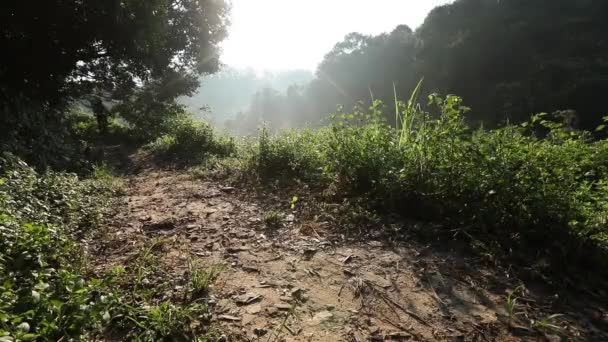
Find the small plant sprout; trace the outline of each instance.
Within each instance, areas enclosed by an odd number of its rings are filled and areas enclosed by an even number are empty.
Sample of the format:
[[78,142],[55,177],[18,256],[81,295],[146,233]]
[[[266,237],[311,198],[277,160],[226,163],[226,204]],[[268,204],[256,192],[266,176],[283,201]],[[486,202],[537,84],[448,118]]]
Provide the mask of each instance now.
[[544,333],[550,332],[557,333],[563,331],[563,328],[557,325],[557,320],[564,315],[562,314],[553,314],[542,319],[540,320],[531,320],[531,327]]
[[275,228],[279,228],[282,224],[282,214],[279,212],[275,210],[270,210],[272,211],[267,212],[264,217],[264,221],[267,227],[277,229]]
[[508,294],[506,301],[505,308],[507,313],[508,325],[510,327],[512,327],[513,320],[519,313],[516,312],[517,304],[518,296],[517,298],[517,293],[523,291],[524,287],[520,285]]
[[214,265],[206,269],[200,268],[193,260],[188,260],[188,266],[190,279],[189,280],[189,285],[191,293],[191,299],[194,300],[205,296],[208,292],[210,286],[218,277],[223,270],[224,269],[223,265]]
[[291,209],[295,209],[295,208],[297,204],[299,199],[298,196],[293,196],[290,202],[290,207]]

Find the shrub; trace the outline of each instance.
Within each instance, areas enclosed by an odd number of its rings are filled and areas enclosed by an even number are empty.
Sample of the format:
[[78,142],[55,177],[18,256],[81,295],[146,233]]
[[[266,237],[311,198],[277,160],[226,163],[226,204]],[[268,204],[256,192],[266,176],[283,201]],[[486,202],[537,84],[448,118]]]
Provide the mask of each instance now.
[[235,146],[233,140],[222,137],[218,137],[211,126],[207,123],[202,121],[197,121],[188,117],[182,117],[171,122],[167,129],[167,133],[162,135],[147,146],[160,160],[164,160],[186,165],[195,165],[200,163],[210,156],[228,156],[235,152]]
[[608,248],[608,144],[607,140],[593,141],[590,133],[574,131],[543,114],[534,116],[529,122],[519,126],[511,125],[495,130],[473,129],[465,123],[464,116],[469,110],[457,96],[440,97],[432,94],[429,98],[429,105],[436,115],[423,111],[420,106],[414,104],[415,96],[407,103],[398,102],[396,108],[398,129],[389,126],[383,119],[382,104],[376,101],[367,112],[359,109],[350,114],[337,113],[329,129],[316,132],[290,132],[272,136],[263,131],[254,158],[257,174],[264,179],[301,179],[314,184],[333,181],[338,193],[348,196],[365,198],[370,207],[414,218],[441,222],[453,232],[454,227],[477,246],[483,246],[484,251],[511,257],[527,264],[532,256],[539,265],[550,264],[556,269],[583,264],[605,265]]
[[335,120],[331,127],[331,133],[328,138],[327,151],[330,171],[336,174],[341,188],[353,193],[377,193],[382,182],[396,166],[397,161],[397,153],[393,131],[387,123],[382,119],[381,102],[376,101],[368,113],[358,110],[351,114],[340,113],[331,117]]
[[0,298],[0,336],[8,335],[18,340],[59,339],[63,336],[79,336],[86,330],[93,329],[96,323],[102,321],[107,305],[100,301],[101,282],[83,276],[83,269],[85,265],[80,247],[75,241],[76,235],[81,236],[96,227],[109,194],[109,189],[104,182],[93,179],[82,181],[74,174],[51,172],[40,175],[22,161],[11,155],[0,156]]
[[265,128],[260,131],[260,135],[257,143],[249,159],[249,168],[256,172],[262,180],[277,179],[283,181],[306,180],[313,180],[318,182],[322,182],[323,171],[326,164],[324,153],[326,140],[325,138],[326,130],[310,131],[311,130],[292,131],[285,131],[277,135],[271,136]]
[[78,176],[74,174],[51,171],[41,175],[22,161],[9,154],[5,154],[0,160],[0,213],[15,218],[21,222],[28,222],[57,225],[61,225],[70,232],[83,231],[96,226],[102,214],[102,208],[106,207],[110,190],[107,183],[94,179],[80,180]]
[[[152,341],[165,340],[192,340],[200,330],[193,327],[192,322],[208,314],[207,306],[196,301],[178,305],[165,298],[166,288],[159,286],[157,291],[142,288],[139,275],[152,273],[160,267],[142,262],[137,265],[137,272],[127,273],[121,265],[97,279],[87,265],[86,251],[77,241],[93,233],[117,181],[104,166],[96,168],[94,178],[81,180],[74,174],[51,172],[40,174],[16,157],[6,154],[0,158],[0,340],[16,341],[39,340],[95,340],[107,337]],[[189,291],[200,291],[203,285],[208,286],[220,270],[207,273],[197,269],[188,281],[199,286]],[[142,254],[145,260],[150,254],[151,247]],[[206,278],[201,278],[207,274],[214,274]]]

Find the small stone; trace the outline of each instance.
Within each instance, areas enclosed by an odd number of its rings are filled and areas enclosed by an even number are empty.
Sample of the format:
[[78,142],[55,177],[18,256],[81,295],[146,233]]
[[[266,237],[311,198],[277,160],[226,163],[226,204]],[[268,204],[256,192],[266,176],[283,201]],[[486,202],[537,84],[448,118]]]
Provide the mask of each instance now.
[[313,316],[313,317],[309,322],[310,327],[311,326],[316,326],[332,320],[334,318],[334,314],[332,312],[326,311],[321,311],[317,313]]
[[291,292],[291,296],[297,299],[299,299],[303,293],[304,291],[300,288],[294,288]]
[[248,325],[252,322],[257,318],[257,315],[251,314],[245,314],[243,315],[242,324],[243,326]]
[[388,288],[392,286],[392,283],[388,280],[371,272],[365,272],[363,275],[363,279],[364,279],[374,284],[383,288]]
[[250,248],[248,247],[229,247],[225,250],[230,253],[236,253],[250,250]]
[[242,269],[247,272],[260,272],[258,268],[254,266],[250,265],[241,265]]
[[270,307],[266,308],[266,311],[269,316],[276,316],[278,314],[279,310],[279,309],[273,306],[274,307]]
[[407,340],[411,338],[411,335],[405,332],[394,332],[387,334],[387,336],[386,336],[388,340],[400,341]]
[[239,317],[228,315],[222,315],[218,316],[218,319],[223,320],[237,322],[237,321],[241,321],[241,318]]
[[310,248],[303,250],[303,259],[306,260],[310,260],[313,258],[317,251],[317,249]]
[[280,310],[289,310],[291,309],[291,305],[290,304],[278,303],[280,304],[275,304],[274,307]]
[[262,296],[254,293],[249,293],[242,295],[235,298],[236,303],[242,305],[246,305],[251,304],[262,299]]
[[269,332],[265,329],[263,328],[255,328],[254,330],[254,334],[259,337],[266,335],[267,332]]
[[248,306],[245,310],[247,313],[255,315],[256,314],[260,313],[262,310],[261,304],[256,304],[254,305]]

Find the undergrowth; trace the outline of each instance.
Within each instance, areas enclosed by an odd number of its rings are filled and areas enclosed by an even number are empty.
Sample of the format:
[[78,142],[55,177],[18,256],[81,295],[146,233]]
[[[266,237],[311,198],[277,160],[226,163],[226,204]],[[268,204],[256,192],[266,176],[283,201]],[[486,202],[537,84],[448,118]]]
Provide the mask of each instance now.
[[247,147],[241,157],[242,174],[264,183],[301,184],[331,188],[342,198],[360,198],[378,213],[394,213],[405,217],[442,223],[447,236],[457,235],[469,241],[474,249],[532,268],[540,274],[572,272],[582,265],[602,270],[607,261],[608,241],[608,141],[594,140],[591,133],[573,130],[546,114],[535,115],[524,125],[510,125],[494,130],[474,129],[464,121],[468,109],[457,96],[440,97],[436,95],[429,96],[430,113],[420,109],[416,92],[407,103],[397,102],[396,111],[397,128],[390,126],[384,119],[382,102],[377,101],[368,109],[357,109],[353,112],[333,114],[331,127],[318,130],[292,131],[271,135],[263,129],[256,143]]
[[[105,167],[97,167],[92,178],[82,179],[73,174],[57,172],[38,173],[18,158],[7,154],[0,156],[0,341],[52,340],[91,340],[102,338],[149,341],[168,340],[194,340],[205,332],[205,325],[195,326],[192,322],[205,322],[208,310],[205,301],[186,301],[165,297],[159,291],[163,286],[151,286],[145,277],[159,268],[154,263],[153,252],[143,253],[133,265],[135,272],[127,272],[125,267],[117,266],[105,273],[93,272],[89,264],[88,241],[98,234],[97,230],[113,193],[120,190],[121,184]],[[213,280],[218,271],[213,271],[213,277],[191,281],[198,286],[191,291],[199,291]],[[202,270],[196,270],[199,279],[204,274]]]
[[223,157],[227,157],[235,152],[235,145],[232,139],[217,135],[208,123],[188,117],[179,117],[167,124],[166,132],[144,147],[152,152],[159,162],[170,162],[183,165],[196,165],[201,163],[212,156]]

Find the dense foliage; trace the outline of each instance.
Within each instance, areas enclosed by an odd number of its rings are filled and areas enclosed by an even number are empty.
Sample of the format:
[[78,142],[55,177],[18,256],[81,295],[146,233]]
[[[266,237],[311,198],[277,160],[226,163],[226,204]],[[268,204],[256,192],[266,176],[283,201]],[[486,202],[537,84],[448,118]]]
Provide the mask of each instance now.
[[[183,293],[179,300],[163,297],[168,285],[158,282],[153,289],[142,285],[158,273],[157,256],[153,253],[154,246],[148,246],[132,265],[115,267],[104,274],[94,274],[88,262],[87,242],[97,231],[101,216],[107,208],[111,192],[116,190],[116,185],[107,170],[98,167],[94,178],[83,180],[72,174],[52,172],[39,174],[19,159],[7,154],[0,157],[0,341],[64,340],[90,340],[107,337],[123,340],[157,341],[162,339],[179,340],[193,340],[200,331],[190,326],[192,321],[204,321],[208,310],[205,304],[192,301],[183,302]],[[200,279],[206,279],[205,283],[193,282],[187,287],[187,293],[201,293],[217,275],[217,271],[208,272],[194,268],[190,271]]]
[[235,146],[232,139],[217,135],[211,125],[204,121],[196,120],[188,116],[182,116],[168,122],[162,135],[144,147],[151,151],[158,160],[162,162],[171,162],[183,165],[195,165],[200,163],[209,157],[225,157],[229,156],[235,152]]
[[397,129],[388,124],[380,102],[376,101],[370,109],[336,114],[330,128],[316,131],[293,132],[273,137],[262,134],[249,164],[250,172],[257,172],[262,180],[299,179],[309,184],[335,188],[342,196],[365,198],[370,209],[396,213],[405,217],[443,223],[451,236],[456,231],[484,253],[506,257],[521,265],[530,265],[538,271],[572,271],[579,265],[602,268],[606,264],[608,248],[608,187],[608,145],[605,140],[593,141],[589,132],[573,130],[544,114],[537,115],[523,125],[511,125],[495,130],[473,129],[465,123],[464,116],[469,110],[457,96],[430,96],[428,104],[441,114],[435,119],[412,102],[406,103],[398,102]]
[[61,162],[36,157],[54,155],[48,149],[59,149],[72,143],[65,131],[66,107],[78,102],[93,108],[102,130],[109,115],[99,101],[110,100],[124,104],[116,109],[115,113],[134,126],[158,123],[163,116],[174,112],[174,101],[178,96],[192,93],[198,87],[198,75],[215,72],[219,66],[219,44],[226,36],[228,6],[223,0],[203,1],[160,0],[148,1],[131,0],[95,1],[56,0],[40,2],[12,0],[4,3],[0,16],[0,45],[4,48],[0,58],[0,146],[42,166],[62,167]]

